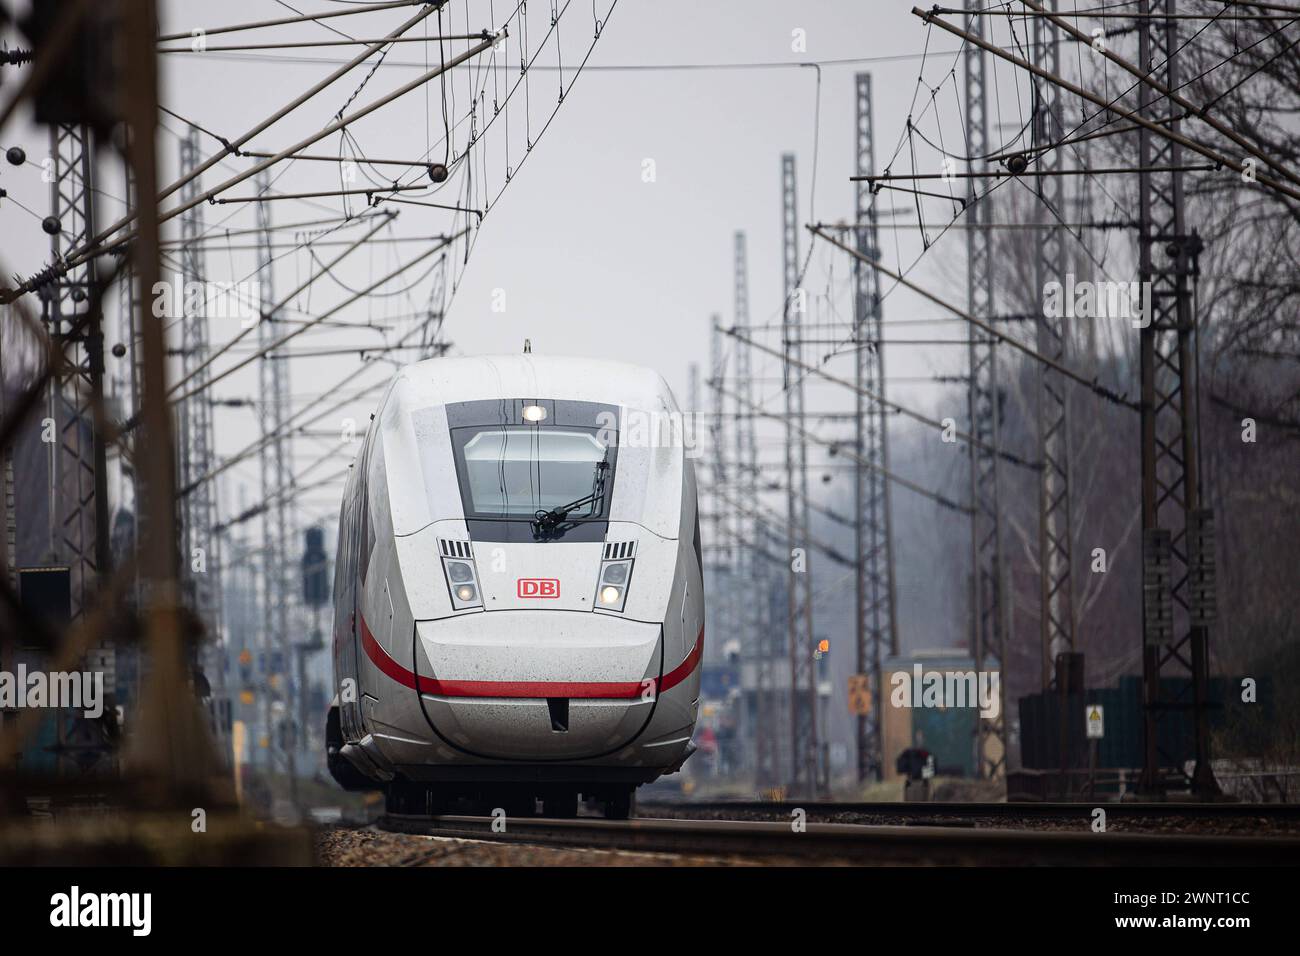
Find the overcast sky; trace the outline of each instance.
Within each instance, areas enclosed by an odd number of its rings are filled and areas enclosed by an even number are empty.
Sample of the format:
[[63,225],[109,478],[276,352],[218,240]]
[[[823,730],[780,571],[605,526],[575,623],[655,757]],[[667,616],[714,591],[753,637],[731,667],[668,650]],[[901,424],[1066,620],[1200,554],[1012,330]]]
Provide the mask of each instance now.
[[[878,166],[895,150],[912,98],[927,30],[910,12],[910,2],[659,2],[622,1],[613,10],[583,74],[484,222],[460,281],[444,328],[457,353],[516,351],[530,337],[535,351],[619,358],[659,369],[686,405],[689,363],[707,365],[711,314],[732,322],[732,233],[741,228],[748,234],[752,320],[760,324],[780,317],[780,153],[797,156],[800,223],[852,218],[853,74],[867,68],[874,75]],[[162,102],[177,113],[228,139],[242,132],[326,74],[349,47],[164,56]],[[356,124],[365,155],[394,158],[420,156],[441,131],[437,86],[431,99],[420,88]],[[176,33],[292,14],[273,0],[163,3],[163,31]],[[365,75],[362,67],[326,90],[250,144],[267,151],[283,148],[328,123]],[[26,273],[41,267],[48,253],[37,220],[10,208],[0,242],[7,269]],[[426,304],[431,279],[407,293],[361,301],[335,318],[391,325],[390,342],[408,327],[406,317]],[[399,44],[350,108],[415,78],[437,44]],[[359,367],[354,356],[294,359],[291,392],[303,403]],[[343,262],[336,275],[356,289],[428,248],[412,243],[373,248]],[[814,299],[832,287],[844,308],[849,268],[846,256],[823,249],[812,259],[805,283]],[[275,168],[277,192],[338,189],[337,168],[301,162]],[[244,278],[254,261],[241,236],[208,246],[206,269],[213,279]],[[4,167],[4,188],[35,212],[47,212],[48,196],[37,166]],[[209,44],[339,38],[318,22],[207,38]],[[427,237],[447,230],[451,218],[438,210],[388,205],[401,211],[391,235]],[[242,448],[256,427],[250,409],[217,409],[217,447],[225,453]],[[382,343],[383,335],[372,329],[319,330],[296,339],[299,350]],[[411,13],[400,9],[323,21],[358,37],[381,36]],[[477,32],[508,4],[452,3],[444,32]],[[274,222],[316,220],[343,209],[343,199],[269,203]],[[210,237],[254,224],[251,203],[203,207]],[[953,349],[914,350],[890,363],[899,377],[944,368]],[[592,12],[572,3],[560,23],[570,51],[590,44]],[[327,280],[294,302],[306,317],[336,304],[349,294]],[[274,284],[281,295],[308,275],[312,261],[299,252],[278,260]],[[121,174],[106,160],[101,170],[100,220],[120,212]],[[814,68],[619,70],[609,68],[672,64],[794,64],[813,61],[827,64]],[[167,181],[174,175],[181,122],[165,115],[159,148]],[[535,115],[555,102],[555,73],[537,73],[529,84]],[[255,395],[255,365],[215,386],[218,397]],[[933,259],[936,275],[961,269],[962,246],[954,235]],[[48,152],[40,134],[15,126],[4,144],[23,143],[36,163]],[[847,407],[848,395],[810,384],[809,407]],[[224,494],[231,507],[239,483],[258,484],[253,465],[235,468]],[[322,439],[295,447],[300,469],[315,460],[330,444]],[[249,164],[248,159],[229,159],[203,179],[205,188]],[[239,332],[232,320],[213,320],[210,337],[218,345]],[[889,299],[891,319],[919,306],[901,291]],[[907,263],[917,250],[914,230],[906,230],[895,252]],[[844,320],[822,302],[814,304],[808,322]],[[779,408],[779,382],[767,382],[759,390]],[[939,75],[952,60],[930,56],[926,72]],[[339,140],[332,136],[312,150],[336,156]],[[302,1],[299,10],[337,10],[339,4]],[[955,40],[932,36],[931,51],[955,49]],[[227,196],[253,195],[252,182],[228,190]],[[346,412],[364,422],[370,401]],[[541,21],[547,5],[534,3],[529,20]],[[920,403],[918,383],[900,383]],[[217,144],[205,135],[200,146],[207,155]],[[363,382],[388,374],[372,367]],[[847,58],[879,62],[831,64]]]

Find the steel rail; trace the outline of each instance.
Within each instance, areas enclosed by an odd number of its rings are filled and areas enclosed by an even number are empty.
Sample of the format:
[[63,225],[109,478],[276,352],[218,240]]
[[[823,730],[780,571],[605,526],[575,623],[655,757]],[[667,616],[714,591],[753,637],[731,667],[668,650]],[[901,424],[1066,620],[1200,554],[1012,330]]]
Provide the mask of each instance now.
[[375,823],[380,829],[429,837],[698,856],[736,856],[796,861],[811,860],[824,863],[964,865],[1213,866],[1293,865],[1300,856],[1300,838],[1278,838],[1110,833],[1017,830],[997,828],[955,828],[936,826],[876,826],[812,822],[797,830],[791,822],[642,818],[624,821],[597,819],[504,818],[504,831],[493,817],[456,815],[436,816],[386,814]]
[[656,809],[689,812],[750,812],[788,815],[796,806],[810,813],[856,813],[907,818],[930,817],[995,817],[1049,819],[1089,818],[1092,810],[1097,807],[1105,809],[1109,819],[1168,817],[1208,819],[1262,818],[1300,821],[1300,803],[1261,804],[1257,803],[1122,802],[1111,802],[1100,797],[1076,802],[959,802],[723,801],[692,802],[663,800],[641,801],[640,806],[646,810]]

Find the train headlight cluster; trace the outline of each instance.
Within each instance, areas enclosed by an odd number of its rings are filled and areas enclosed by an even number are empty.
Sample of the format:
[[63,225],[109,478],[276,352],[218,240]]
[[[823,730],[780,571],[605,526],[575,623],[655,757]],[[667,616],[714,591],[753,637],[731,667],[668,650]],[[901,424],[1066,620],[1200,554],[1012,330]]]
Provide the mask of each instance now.
[[483,606],[477,585],[475,569],[471,561],[448,558],[443,557],[443,564],[449,587],[453,609],[458,610]]
[[597,588],[595,606],[599,609],[622,612],[625,606],[627,589],[633,562],[630,560],[602,562],[601,572]]

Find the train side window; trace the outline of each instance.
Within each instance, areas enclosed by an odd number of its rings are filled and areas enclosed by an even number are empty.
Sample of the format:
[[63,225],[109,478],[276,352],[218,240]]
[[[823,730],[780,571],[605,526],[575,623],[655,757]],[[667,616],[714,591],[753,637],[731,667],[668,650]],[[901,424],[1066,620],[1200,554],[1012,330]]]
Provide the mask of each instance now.
[[357,499],[355,494],[349,503],[347,518],[346,537],[344,544],[348,569],[348,592],[351,596],[355,590],[355,581],[357,573],[358,541],[358,513]]
[[370,497],[368,493],[368,481],[372,447],[368,434],[366,444],[361,454],[361,470],[359,474],[358,494],[359,526],[356,545],[359,550],[358,559],[360,581],[364,585],[366,579],[370,557],[374,549],[376,538],[370,511]]
[[346,578],[346,560],[345,531],[347,516],[347,502],[346,495],[340,510],[340,514],[336,536],[336,557],[334,568],[332,595],[335,602],[342,593],[341,589]]
[[695,516],[693,539],[693,546],[699,568],[703,572],[702,551],[700,525],[698,509]]
[[358,521],[357,532],[355,540],[356,558],[360,580],[364,586],[367,575],[369,559],[374,543],[374,536],[370,515],[368,498],[363,494],[360,498],[358,504]]
[[365,549],[363,555],[363,567],[368,567],[369,562],[374,550],[376,542],[376,536],[373,521],[370,515],[369,498],[363,504],[365,516]]

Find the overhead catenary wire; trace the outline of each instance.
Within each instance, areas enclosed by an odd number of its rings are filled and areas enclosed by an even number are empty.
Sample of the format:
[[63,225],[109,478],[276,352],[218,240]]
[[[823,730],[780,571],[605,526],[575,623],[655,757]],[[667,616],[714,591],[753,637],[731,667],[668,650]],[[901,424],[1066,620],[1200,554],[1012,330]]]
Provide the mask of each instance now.
[[[1006,179],[1001,179],[996,181],[986,189],[975,197],[974,202],[982,201],[988,195],[995,191],[1007,181]],[[909,266],[907,270],[903,270],[904,274],[911,271],[929,249],[932,247],[933,243],[923,231],[923,236],[924,248],[920,256]],[[1138,83],[1136,81],[1114,99],[1111,104],[1107,104],[1103,101],[1100,105],[1109,106],[1119,102],[1122,97],[1137,87]],[[949,196],[945,197],[934,194],[938,198],[944,198],[955,204],[961,204],[964,212],[966,203],[955,196]],[[942,227],[940,231],[941,234],[956,225],[959,217],[955,217],[948,225]],[[1199,28],[1193,36],[1186,41],[1184,41],[1184,45],[1189,42],[1197,35],[1204,31],[1209,26],[1209,22]],[[1017,46],[1022,50],[1034,45],[1029,43],[1017,40]],[[904,138],[900,137],[900,141],[893,158],[895,159],[901,150],[904,142]],[[912,190],[908,190],[902,187],[893,187],[900,191],[907,192],[911,192],[917,195],[921,195],[921,191]],[[989,155],[1006,154],[1008,148],[1004,146]],[[1089,121],[1090,118],[1085,116],[1083,122],[1071,132],[1076,132]],[[926,105],[926,110],[938,100],[931,98],[930,102]],[[1169,120],[1162,118],[1151,122],[1160,123],[1169,122]],[[1051,210],[1057,219],[1061,221],[1061,216],[1055,210]],[[911,111],[909,108],[909,122],[908,126],[909,132],[912,128],[912,124],[910,119]],[[918,201],[916,210],[919,220],[920,216],[920,205]],[[1104,126],[1114,122],[1115,118],[1113,117],[1109,120],[1105,121]],[[955,76],[955,60],[953,69],[949,71],[949,74]],[[886,172],[892,164],[892,158],[890,164],[886,164]],[[1022,133],[1027,126],[1022,122]],[[1135,123],[1134,128],[1140,128],[1140,124]],[[927,33],[926,49],[928,50],[928,35]],[[940,23],[946,27],[946,24],[936,20],[935,22]],[[897,212],[900,210],[887,210],[891,212]],[[1045,148],[1050,146],[1053,144],[1045,144]],[[1075,238],[1079,238],[1072,233],[1069,233]],[[918,13],[914,7],[913,14]],[[922,81],[918,76],[918,84]],[[927,23],[934,24],[927,19]],[[906,139],[910,143],[910,136]],[[965,33],[961,34],[965,39]],[[1069,136],[1063,138],[1068,140]],[[885,293],[886,297],[889,292]],[[896,284],[893,288],[897,288]],[[897,231],[895,235],[897,238]]]
[[181,402],[208,388],[249,364],[257,358],[279,348],[321,321],[331,317],[342,310],[441,250],[458,236],[453,236],[443,244],[434,246],[357,292],[311,321],[279,338],[233,365],[210,377],[205,384],[199,385],[180,395],[168,399],[173,403]]
[[[169,394],[180,390],[200,376],[218,359],[233,346],[243,340],[256,327],[255,323],[245,327],[233,338],[214,351],[187,376],[174,384],[169,390]],[[328,272],[328,267],[322,267],[277,303],[263,311],[263,317],[274,315],[314,282]],[[370,232],[354,241],[329,264],[336,265],[362,246],[372,236],[385,226],[392,217],[387,217],[374,226]],[[318,318],[309,324],[320,324],[324,318]]]
[[[1194,104],[1176,90],[1171,89],[1156,77],[1141,70],[1122,57],[1103,46],[1100,52],[1108,60],[1118,65],[1143,83],[1186,111],[1190,117],[1200,120],[1275,171],[1294,183],[1300,184],[1300,174],[1276,163],[1276,157],[1272,157],[1256,143],[1252,142],[1232,128],[1210,115],[1206,107]],[[1033,0],[1019,0],[1025,5],[1046,18],[1060,30],[1081,41],[1087,36],[1059,16],[1045,9]],[[1300,7],[1285,25],[1293,25],[1300,17]],[[1279,29],[1268,36],[1279,33]]]
[[850,181],[865,181],[869,183],[890,183],[895,181],[940,180],[945,182],[964,179],[1015,179],[1029,177],[1086,176],[1128,174],[1214,171],[1222,168],[1217,164],[1181,164],[1177,166],[1154,166],[1150,167],[1132,166],[1084,169],[1026,170],[1017,172],[1003,169],[996,169],[985,172],[957,172],[867,175],[849,177]]
[[[291,414],[281,427],[259,438],[232,455],[224,459],[205,474],[198,477],[178,493],[182,496],[189,493],[202,483],[214,480],[227,470],[255,455],[267,442],[289,435],[318,422],[327,416],[352,403],[366,398],[387,385],[388,379],[382,379],[367,386],[354,390],[321,410],[314,404],[306,406]],[[356,382],[357,372],[349,372],[321,394],[334,395],[340,389]],[[403,344],[421,329],[417,324],[400,337],[397,344]],[[299,423],[294,424],[300,417],[314,411],[316,413]]]
[[[248,179],[289,155],[299,151],[394,100],[438,75],[436,70],[412,81],[345,118],[337,119],[288,150],[284,150],[227,180],[220,185],[201,193],[189,202],[159,214],[160,224]],[[227,156],[238,152],[239,147],[280,120],[379,50],[383,44],[372,44],[345,64],[260,122],[195,168],[186,172],[157,194],[159,203]],[[92,257],[112,250],[131,240],[135,233],[129,231],[109,242],[110,237],[136,220],[136,213],[128,214],[99,232],[80,248],[69,251],[62,264],[64,268],[74,267]],[[433,13],[436,7],[429,5],[393,31],[388,37],[398,37]],[[492,45],[486,41],[450,61],[445,68],[452,68],[470,59]],[[32,291],[36,285],[29,279],[11,292],[5,301],[14,295]]]
[[[187,485],[177,490],[178,497],[184,497],[204,483],[214,480],[226,471],[240,464],[258,453],[266,444],[279,438],[290,436],[301,428],[314,424],[349,404],[363,399],[387,385],[387,380],[381,380],[347,394],[322,409],[315,406],[307,406],[290,415],[282,427],[263,435],[235,453],[222,459],[207,472],[195,478]],[[356,373],[351,372],[335,385],[335,389],[340,388],[355,378]],[[298,425],[293,424],[295,419],[315,409],[315,414]]]
[[963,442],[983,449],[1021,467],[1037,470],[1040,466],[1008,451],[991,446],[970,434],[880,395],[858,386],[850,380],[838,377],[817,366],[787,356],[782,352],[755,341],[743,335],[734,328],[722,328],[722,332],[759,351],[783,360],[806,375],[815,375],[832,383],[862,394],[897,413],[943,432],[948,432]]
[[445,69],[451,69],[471,59],[492,46],[490,42],[486,41],[472,47],[460,55],[449,60],[445,67],[440,67],[427,73],[349,114],[333,121],[317,132],[310,134],[295,145],[279,151],[270,158],[260,161],[250,168],[230,178],[221,184],[205,191],[191,200],[159,214],[160,222],[169,220],[202,202],[206,202],[233,186],[243,182],[297,152],[344,128],[437,77]]
[[811,233],[882,273],[901,285],[919,294],[967,322],[1065,377],[1113,403],[1136,411],[1140,409],[1140,405],[1126,396],[1082,375],[1033,349],[931,292],[918,284],[827,234],[820,224],[807,226]]
[[[798,434],[809,441],[823,446],[836,445],[838,453],[843,455],[855,464],[868,468],[880,474],[888,480],[946,507],[964,514],[970,514],[972,510],[969,506],[959,503],[886,470],[879,465],[843,447],[841,442],[836,442],[823,438],[792,422],[788,422],[784,415],[767,411],[719,385],[714,385],[719,393],[737,402],[743,407],[748,407],[754,415],[779,421],[788,425]],[[728,334],[733,334],[725,329]]]
[[[1267,22],[1289,18],[1283,14],[1250,15],[1240,14],[1225,15],[1186,13],[1156,13],[1065,10],[1058,13],[1065,16],[1080,15],[1092,20],[1118,19],[1135,21],[1150,20],[1169,21],[1190,20],[1199,21],[1203,20]],[[967,8],[941,7],[937,5],[930,10],[937,15],[988,16],[1028,19],[1034,17],[1053,18],[1055,14],[1040,9],[1022,10],[1000,10],[994,9],[974,10]],[[1234,0],[1220,0],[1230,3]],[[1088,42],[1093,42],[1090,36]]]
[[215,46],[159,48],[157,52],[161,54],[204,54],[212,52],[225,52],[272,49],[318,47],[381,43],[390,44],[415,43],[425,43],[438,40],[468,40],[485,38],[486,30],[476,34],[461,34],[433,37],[408,37],[369,39],[357,39],[353,38],[334,40],[300,41],[290,42],[286,41],[255,44],[236,44]]
[[[382,0],[382,2],[358,5],[347,10],[307,14],[207,28],[200,28],[197,34],[204,37],[266,28],[304,22],[315,21],[421,4],[426,4],[436,9],[444,5],[448,0]],[[191,32],[167,34],[157,37],[157,42],[169,42],[194,39],[197,33]]]
[[[1010,63],[1062,88],[1071,93],[1122,118],[1128,119],[1156,134],[1238,173],[1248,173],[1244,163],[1211,148],[1183,134],[1166,128],[1160,124],[1093,93],[1064,78],[980,38],[915,6],[911,11],[914,15],[951,33]],[[1300,200],[1300,189],[1253,169],[1248,172],[1254,176],[1254,180],[1291,199]]]

